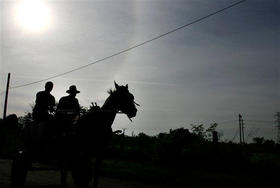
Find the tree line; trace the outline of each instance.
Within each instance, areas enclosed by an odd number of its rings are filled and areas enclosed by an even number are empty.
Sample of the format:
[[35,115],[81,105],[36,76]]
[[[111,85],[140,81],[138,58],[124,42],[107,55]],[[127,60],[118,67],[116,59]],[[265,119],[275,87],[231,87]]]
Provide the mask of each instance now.
[[[219,142],[214,140],[213,136],[218,124],[214,123],[207,127],[204,124],[192,125],[190,130],[185,128],[170,129],[169,132],[159,134],[154,136],[150,136],[144,133],[140,133],[134,136],[127,136],[122,133],[113,135],[113,137],[106,151],[105,157],[108,158],[127,160],[142,162],[149,162],[174,165],[201,166],[217,166],[230,165],[232,166],[244,164],[250,164],[255,161],[261,161],[264,153],[267,154],[278,157],[276,162],[280,168],[279,158],[280,154],[280,146],[272,140],[267,140],[262,137],[257,137],[253,139],[253,143],[247,144],[239,144],[231,142]],[[8,156],[13,151],[18,138],[18,134],[23,127],[32,121],[31,113],[26,113],[25,115],[18,118],[14,115],[10,115],[4,120],[0,119],[0,156]],[[82,113],[87,113],[91,108],[82,108]]]

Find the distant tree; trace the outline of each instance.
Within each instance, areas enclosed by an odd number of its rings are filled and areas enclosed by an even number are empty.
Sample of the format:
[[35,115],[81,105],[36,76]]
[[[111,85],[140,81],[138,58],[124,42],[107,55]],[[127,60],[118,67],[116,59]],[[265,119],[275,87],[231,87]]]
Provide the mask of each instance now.
[[275,141],[271,140],[265,140],[264,143],[264,145],[273,145],[271,146],[275,145]]
[[216,131],[216,127],[219,125],[216,123],[212,123],[214,124],[210,124],[210,127],[206,129],[206,132],[211,132]]
[[275,146],[275,142],[272,140],[265,140],[263,144],[263,145],[265,148],[270,150],[274,148]]
[[196,142],[200,142],[201,138],[201,137],[194,134],[191,134],[188,129],[183,128],[179,128],[178,129],[174,129],[174,130],[170,129],[169,133],[160,133],[157,137],[156,150],[159,158],[164,161],[168,161],[173,163],[175,162],[179,162],[185,154],[187,150],[188,152],[191,145]]
[[139,133],[136,137],[135,139],[138,145],[143,145],[141,146],[149,147],[150,145],[153,141],[154,137],[148,135],[144,133]]
[[151,137],[146,134],[142,132],[138,134],[137,137],[137,138],[142,140],[149,139],[151,139],[149,138]]
[[218,125],[217,123],[212,123],[214,124],[210,124],[210,127],[206,129],[206,136],[208,140],[213,140],[214,132],[216,132],[216,143],[218,140],[219,135],[218,132],[217,133],[216,129]]
[[254,137],[253,140],[254,143],[258,145],[262,145],[263,144],[265,140],[264,137]]
[[203,124],[196,125],[192,124],[191,125],[192,128],[191,129],[192,133],[197,135],[204,139],[208,140],[212,139],[213,132],[217,130],[216,129],[218,125],[217,123],[212,123],[214,124],[210,124],[210,126],[206,129],[205,129]]
[[206,132],[204,128],[204,125],[202,124],[197,125],[191,124],[192,129],[191,127],[192,134],[193,133],[203,138],[207,137],[206,136]]
[[26,125],[30,124],[33,120],[32,115],[30,112],[26,112],[25,115],[21,116],[17,119],[19,119],[19,125],[21,128],[25,126]]

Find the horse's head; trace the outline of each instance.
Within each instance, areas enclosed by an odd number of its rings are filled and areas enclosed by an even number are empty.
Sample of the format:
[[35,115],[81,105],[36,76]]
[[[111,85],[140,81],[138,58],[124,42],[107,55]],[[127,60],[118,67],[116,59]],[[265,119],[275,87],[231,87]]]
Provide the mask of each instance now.
[[130,93],[128,89],[128,85],[123,86],[119,86],[116,82],[114,82],[115,86],[115,89],[114,94],[116,98],[116,103],[115,103],[118,109],[119,110],[127,115],[129,119],[135,117],[137,112],[136,105],[140,106],[134,101],[134,97],[133,94]]

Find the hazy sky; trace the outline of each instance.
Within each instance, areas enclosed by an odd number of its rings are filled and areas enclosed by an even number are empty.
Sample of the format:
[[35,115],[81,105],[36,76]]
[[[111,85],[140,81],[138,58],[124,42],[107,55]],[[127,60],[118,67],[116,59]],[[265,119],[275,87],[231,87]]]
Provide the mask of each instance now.
[[[214,122],[220,123],[219,129],[224,135],[223,139],[233,139],[238,127],[238,113],[242,114],[245,121],[245,135],[262,136],[273,139],[276,135],[274,123],[263,124],[246,121],[247,120],[260,120],[273,121],[275,112],[280,111],[280,83],[279,79],[280,65],[279,0],[249,0],[226,11],[121,55],[72,73],[51,80],[55,85],[52,93],[58,102],[70,85],[75,84],[81,93],[77,96],[81,105],[86,106],[95,101],[101,106],[108,95],[106,91],[112,87],[114,79],[120,84],[128,84],[137,102],[142,104],[133,124],[123,114],[117,117],[113,129],[127,128],[128,134],[143,132],[151,135],[181,127],[190,128],[190,124],[203,123],[207,125]],[[0,91],[5,90],[7,73],[11,72],[11,87],[50,77],[95,61],[145,41],[236,2],[232,0],[214,0],[210,1],[200,0],[105,0],[101,1],[87,0],[62,0],[42,1],[37,7],[31,3],[27,6],[22,6],[19,1],[0,0],[1,36],[0,40],[1,50],[1,86]],[[30,104],[34,103],[36,92],[44,89],[44,81],[37,84],[10,90],[8,112],[20,115],[31,110]],[[33,15],[24,15],[28,6]],[[1,94],[1,106],[3,107],[4,94]],[[0,107],[1,116],[4,110]],[[34,22],[27,22],[35,18]],[[20,15],[19,10],[24,11]]]

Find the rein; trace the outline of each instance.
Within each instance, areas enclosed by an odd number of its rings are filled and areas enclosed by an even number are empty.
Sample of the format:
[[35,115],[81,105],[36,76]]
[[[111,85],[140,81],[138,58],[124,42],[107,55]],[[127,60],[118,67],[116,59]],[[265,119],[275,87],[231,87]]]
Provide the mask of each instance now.
[[[100,112],[111,113],[122,114],[126,114],[124,112],[111,110],[106,110],[98,109],[100,110],[96,110],[96,112]],[[128,119],[132,122],[133,122],[131,118],[128,117]],[[94,112],[94,111],[93,110],[93,112]]]

